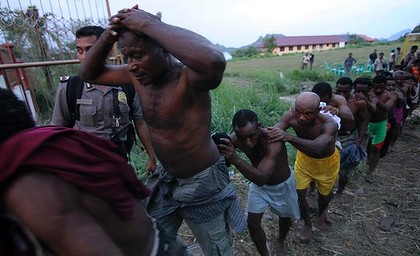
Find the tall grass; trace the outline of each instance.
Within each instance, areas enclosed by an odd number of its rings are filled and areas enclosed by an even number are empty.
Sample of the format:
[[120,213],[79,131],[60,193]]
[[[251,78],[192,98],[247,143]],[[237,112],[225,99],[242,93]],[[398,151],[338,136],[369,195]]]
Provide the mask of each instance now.
[[290,103],[279,100],[279,94],[276,86],[270,83],[262,84],[257,84],[249,86],[240,87],[231,85],[223,82],[216,90],[212,91],[212,131],[217,131],[229,133],[232,133],[231,121],[234,114],[241,109],[249,109],[255,111],[263,125],[270,126],[278,122],[284,111],[290,107]]

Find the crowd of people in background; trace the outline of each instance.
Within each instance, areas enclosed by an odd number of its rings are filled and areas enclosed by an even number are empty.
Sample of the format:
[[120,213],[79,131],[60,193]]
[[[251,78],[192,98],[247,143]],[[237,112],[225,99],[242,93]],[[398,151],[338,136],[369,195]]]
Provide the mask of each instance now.
[[[277,123],[263,125],[252,109],[241,109],[232,116],[233,133],[218,137],[211,137],[211,102],[210,91],[218,87],[222,79],[226,63],[222,53],[208,40],[191,31],[161,22],[161,14],[154,15],[136,7],[122,10],[112,17],[108,28],[89,27],[78,30],[76,44],[81,65],[78,76],[82,87],[76,102],[76,115],[72,115],[68,94],[70,78],[61,79],[52,121],[54,126],[36,127],[22,103],[8,90],[0,90],[1,119],[0,152],[7,160],[1,159],[0,183],[3,192],[1,214],[7,209],[33,235],[31,242],[63,256],[71,251],[75,255],[188,255],[187,248],[177,233],[183,221],[187,222],[205,255],[233,255],[231,228],[241,234],[247,226],[254,244],[261,255],[269,255],[266,234],[262,227],[263,214],[269,209],[278,216],[278,236],[274,245],[277,255],[286,255],[285,240],[294,220],[303,219],[299,237],[305,241],[311,239],[313,228],[307,197],[313,188],[318,198],[318,212],[315,221],[316,230],[323,232],[329,222],[328,209],[332,200],[341,198],[357,165],[367,161],[366,182],[375,182],[374,172],[380,159],[390,152],[401,135],[406,119],[418,105],[420,75],[420,58],[417,46],[413,46],[400,62],[400,48],[391,51],[389,62],[385,59],[385,54],[373,52],[369,57],[375,73],[374,78],[358,77],[353,81],[350,77],[356,60],[350,52],[344,62],[345,76],[338,79],[334,88],[329,83],[320,81],[310,91],[300,92],[292,108],[284,113]],[[127,151],[122,144],[127,138],[126,125],[135,122],[137,132],[148,154],[147,170],[149,177],[145,185],[136,179],[133,168],[127,163]],[[250,181],[246,216],[238,199],[227,167],[234,168]],[[129,63],[121,65],[107,65],[107,58],[117,40]],[[302,59],[302,69],[312,69],[315,55],[306,52]],[[289,166],[285,143],[291,144],[297,151],[295,162]],[[132,101],[122,87],[131,85],[137,92]],[[243,158],[236,150],[244,152]]]

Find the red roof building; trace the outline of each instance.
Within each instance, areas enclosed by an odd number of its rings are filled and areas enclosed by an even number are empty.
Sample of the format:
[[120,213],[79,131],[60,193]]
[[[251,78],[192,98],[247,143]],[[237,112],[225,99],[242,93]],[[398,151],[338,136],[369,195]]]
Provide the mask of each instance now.
[[[273,54],[280,55],[287,53],[308,52],[325,50],[344,47],[348,41],[346,37],[335,35],[313,36],[291,36],[273,35],[276,43],[276,46],[273,51]],[[255,46],[260,49],[264,49],[264,43],[259,43]]]

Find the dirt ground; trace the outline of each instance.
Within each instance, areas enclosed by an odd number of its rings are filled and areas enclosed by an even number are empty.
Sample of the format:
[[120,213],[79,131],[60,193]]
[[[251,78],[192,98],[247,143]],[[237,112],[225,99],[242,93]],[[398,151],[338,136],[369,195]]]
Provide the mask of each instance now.
[[[288,255],[379,255],[399,255],[403,256],[420,255],[420,117],[409,119],[401,137],[397,142],[393,151],[380,160],[372,184],[365,182],[364,177],[367,168],[365,164],[359,165],[342,198],[342,202],[332,201],[329,211],[329,216],[332,222],[324,233],[313,231],[310,242],[304,243],[299,240],[297,236],[302,223],[294,222],[286,243]],[[235,256],[258,255],[247,231],[241,235],[234,234],[233,250]],[[263,218],[263,225],[266,231],[269,248],[274,248],[271,244],[277,235],[277,217],[268,211]],[[239,173],[233,177],[241,203],[245,210],[248,187],[247,182]],[[187,227],[183,226],[180,230],[180,235],[189,245],[190,252],[194,255],[203,255]],[[390,227],[385,231],[380,228],[381,222],[389,221]],[[316,199],[312,198],[311,206],[316,207]],[[273,250],[271,255],[275,255]]]

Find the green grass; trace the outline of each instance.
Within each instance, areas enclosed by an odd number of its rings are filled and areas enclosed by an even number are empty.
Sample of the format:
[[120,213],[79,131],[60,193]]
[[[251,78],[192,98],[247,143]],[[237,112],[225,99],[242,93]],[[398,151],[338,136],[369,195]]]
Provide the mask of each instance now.
[[[293,54],[267,58],[255,59],[240,61],[229,61],[226,69],[225,74],[229,76],[250,77],[254,76],[254,73],[262,70],[266,72],[269,71],[279,74],[280,70],[283,74],[287,74],[295,70],[300,70],[302,53]],[[382,44],[374,43],[375,44],[358,46],[351,45],[344,48],[334,49],[322,51],[314,52],[315,58],[313,70],[319,72],[324,72],[325,63],[336,64],[342,64],[350,51],[353,53],[353,57],[356,59],[358,64],[368,63],[369,59],[369,55],[376,48],[379,55],[380,51],[385,53],[385,58],[388,59],[389,57],[390,50],[402,46],[402,43],[386,43]]]

